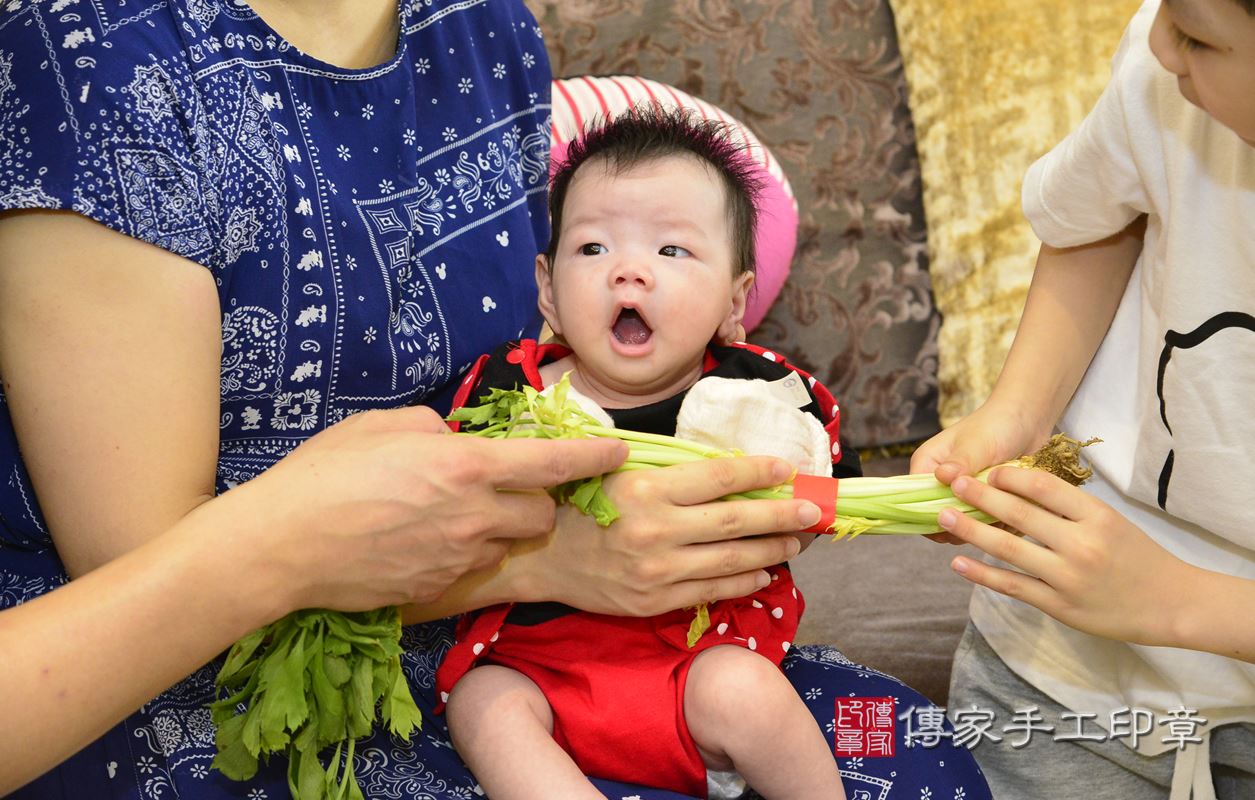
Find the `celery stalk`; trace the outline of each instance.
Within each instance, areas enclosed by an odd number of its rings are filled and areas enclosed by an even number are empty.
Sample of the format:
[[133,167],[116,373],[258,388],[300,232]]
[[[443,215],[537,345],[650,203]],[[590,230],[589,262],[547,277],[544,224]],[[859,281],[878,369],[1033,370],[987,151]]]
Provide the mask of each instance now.
[[[569,438],[589,436],[617,438],[629,444],[629,457],[615,472],[634,471],[724,457],[734,457],[742,453],[713,448],[679,438],[603,426],[566,399],[568,385],[565,378],[546,396],[527,386],[519,390],[492,389],[480,406],[463,408],[450,415],[449,420],[467,423],[471,434],[496,438]],[[936,517],[944,507],[952,507],[976,520],[992,522],[993,518],[957,499],[948,487],[928,473],[890,477],[840,479],[832,534],[837,539],[865,534],[928,534],[942,532]],[[1006,463],[1017,467],[1046,469],[1078,485],[1092,473],[1079,462],[1079,449],[1098,440],[1083,443],[1058,435],[1034,455]],[[779,486],[736,494],[723,499],[787,499],[793,496],[791,482]],[[569,484],[555,492],[561,500],[569,500],[576,487]],[[601,487],[585,495],[609,506]],[[991,470],[986,470],[976,477],[984,481]]]

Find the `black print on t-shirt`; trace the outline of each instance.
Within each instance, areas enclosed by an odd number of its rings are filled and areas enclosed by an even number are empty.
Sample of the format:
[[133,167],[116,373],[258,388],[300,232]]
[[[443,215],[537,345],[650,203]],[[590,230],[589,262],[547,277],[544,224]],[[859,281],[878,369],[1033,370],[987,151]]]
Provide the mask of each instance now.
[[[1165,344],[1160,356],[1157,381],[1157,391],[1161,420],[1170,435],[1172,431],[1168,418],[1164,392],[1164,379],[1167,367],[1176,350],[1186,350],[1200,346],[1217,333],[1227,329],[1244,329],[1255,333],[1255,317],[1243,312],[1229,311],[1215,315],[1187,333],[1170,330],[1165,333]],[[1157,501],[1160,508],[1166,510],[1167,495],[1174,462],[1174,450],[1169,450],[1159,476]]]

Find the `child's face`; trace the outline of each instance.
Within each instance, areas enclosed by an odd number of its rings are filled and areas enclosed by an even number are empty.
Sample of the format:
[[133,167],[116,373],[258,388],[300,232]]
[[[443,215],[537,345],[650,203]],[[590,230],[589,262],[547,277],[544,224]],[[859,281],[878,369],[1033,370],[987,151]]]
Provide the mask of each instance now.
[[1255,145],[1255,16],[1250,15],[1233,0],[1163,0],[1150,34],[1150,44],[1152,51],[1165,68],[1177,75],[1181,93],[1188,100],[1234,131],[1249,144]]
[[551,272],[542,255],[536,264],[541,310],[554,332],[562,335],[577,357],[581,375],[596,382],[603,391],[653,401],[685,389],[699,377],[705,348],[713,340],[732,341],[744,312],[747,291],[754,277],[748,272],[736,276],[726,193],[716,174],[692,156],[675,156],[645,162],[615,175],[601,159],[581,165],[570,183],[563,210],[559,249]]

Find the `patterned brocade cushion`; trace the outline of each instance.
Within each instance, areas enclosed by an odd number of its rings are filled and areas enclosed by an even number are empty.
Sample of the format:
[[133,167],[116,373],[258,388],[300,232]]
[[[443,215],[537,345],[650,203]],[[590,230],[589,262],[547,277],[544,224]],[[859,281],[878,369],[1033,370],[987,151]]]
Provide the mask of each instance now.
[[1109,77],[1109,63],[1125,26],[1139,5],[1138,0],[970,0],[940,4],[930,0],[891,0],[909,89],[923,177],[931,271],[936,302],[944,318],[939,340],[940,416],[944,426],[975,409],[988,396],[1004,360],[1021,314],[1039,244],[1021,213],[1020,188],[1026,168],[1074,128],[1093,105]]
[[719,108],[669,85],[635,76],[605,77],[581,76],[553,81],[553,130],[551,162],[557,164],[564,160],[569,143],[583,134],[590,124],[617,116],[638,105],[652,104],[693,110],[704,119],[716,119],[729,125],[730,134],[757,167],[762,189],[757,202],[759,217],[755,243],[757,271],[754,287],[748,301],[744,323],[748,332],[757,327],[780,292],[788,276],[796,244],[798,220],[797,203],[780,163],[746,126]]

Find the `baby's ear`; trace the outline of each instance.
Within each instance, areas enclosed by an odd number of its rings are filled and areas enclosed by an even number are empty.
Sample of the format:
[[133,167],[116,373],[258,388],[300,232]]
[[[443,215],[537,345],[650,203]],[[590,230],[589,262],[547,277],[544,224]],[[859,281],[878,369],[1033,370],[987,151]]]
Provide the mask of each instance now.
[[746,335],[745,329],[742,323],[745,315],[748,293],[754,282],[754,273],[746,272],[736,277],[732,285],[731,304],[729,312],[720,325],[715,335],[715,343],[723,345],[744,340]]
[[552,277],[548,259],[545,254],[541,253],[537,255],[535,263],[535,277],[538,290],[538,307],[552,332],[557,335],[561,335],[562,331],[558,319],[554,297]]

